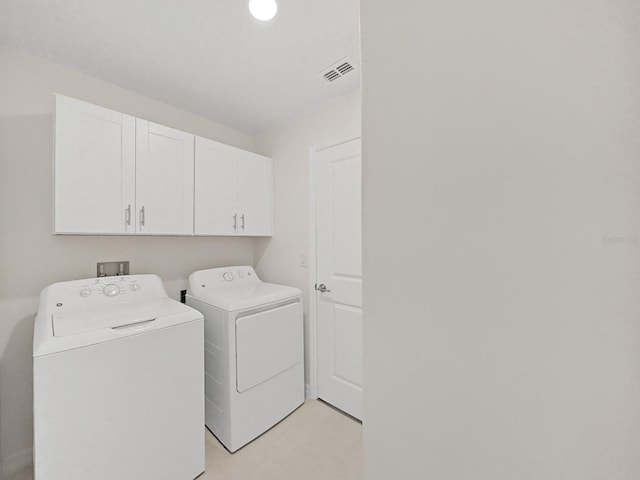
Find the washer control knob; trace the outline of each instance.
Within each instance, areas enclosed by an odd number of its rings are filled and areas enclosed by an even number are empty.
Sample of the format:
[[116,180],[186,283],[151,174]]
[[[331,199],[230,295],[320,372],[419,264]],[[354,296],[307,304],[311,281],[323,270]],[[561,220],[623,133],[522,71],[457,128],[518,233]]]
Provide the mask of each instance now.
[[92,292],[91,291],[89,288],[85,287],[83,288],[81,288],[79,292],[81,297],[86,297],[90,296]]
[[103,291],[103,292],[106,296],[111,297],[117,296],[120,292],[120,289],[118,285],[114,284],[108,284],[104,286]]
[[131,291],[139,291],[141,288],[140,284],[137,282],[131,282],[129,286]]
[[232,273],[230,272],[224,272],[223,277],[224,280],[228,282],[234,281],[233,280],[234,278]]

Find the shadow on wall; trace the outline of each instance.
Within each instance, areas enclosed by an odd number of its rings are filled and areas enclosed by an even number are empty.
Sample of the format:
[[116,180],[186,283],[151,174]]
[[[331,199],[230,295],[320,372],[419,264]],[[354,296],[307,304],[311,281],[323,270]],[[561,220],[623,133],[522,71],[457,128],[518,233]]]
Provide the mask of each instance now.
[[272,238],[270,236],[265,238],[256,238],[254,241],[254,266],[258,265],[264,254],[271,242]]
[[48,280],[57,273],[46,266],[59,261],[47,251],[44,244],[49,240],[52,205],[52,187],[53,161],[52,114],[0,116],[0,188],[0,299],[3,315],[0,331],[0,457],[3,473],[6,476],[32,463],[32,436],[33,424],[32,407],[33,389],[32,360],[33,326],[38,295]]
[[10,474],[32,463],[31,457],[32,453],[31,449],[15,451],[22,446],[15,444],[32,444],[32,440],[16,438],[23,436],[26,431],[31,437],[33,429],[33,416],[16,415],[16,405],[21,405],[20,412],[32,411],[32,407],[24,408],[24,403],[28,402],[31,406],[33,395],[33,364],[32,355],[34,314],[19,320],[9,335],[4,352],[0,361],[0,444],[3,448],[2,452],[7,451],[14,453],[6,457],[2,456],[3,473]]

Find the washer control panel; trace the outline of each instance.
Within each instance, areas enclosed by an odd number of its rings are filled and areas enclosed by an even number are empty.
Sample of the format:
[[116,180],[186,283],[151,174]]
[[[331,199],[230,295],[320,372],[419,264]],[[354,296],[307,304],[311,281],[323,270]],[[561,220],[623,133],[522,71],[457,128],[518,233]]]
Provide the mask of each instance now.
[[113,276],[83,279],[61,282],[50,285],[44,289],[41,295],[41,307],[56,314],[62,314],[68,311],[91,308],[99,309],[103,307],[139,302],[161,298],[168,298],[163,282],[158,276],[150,274],[141,274],[137,275]]
[[118,295],[120,292],[120,287],[116,284],[111,283],[104,286],[102,291],[105,296],[112,297]]
[[140,283],[137,279],[127,276],[118,276],[116,277],[104,277],[92,279],[86,283],[79,286],[78,293],[80,297],[102,296],[109,297],[115,297],[121,295],[126,295],[141,291],[142,287]]

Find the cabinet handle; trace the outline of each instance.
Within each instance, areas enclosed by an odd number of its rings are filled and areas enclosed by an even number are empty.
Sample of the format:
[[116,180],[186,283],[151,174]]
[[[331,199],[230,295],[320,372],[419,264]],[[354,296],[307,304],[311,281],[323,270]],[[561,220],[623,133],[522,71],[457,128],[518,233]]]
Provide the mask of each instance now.
[[241,215],[241,227],[244,231],[245,227],[245,215],[243,215],[245,214]]
[[125,211],[125,219],[126,225],[131,225],[131,206],[130,203]]
[[140,211],[140,225],[143,226],[145,225],[145,208],[143,205]]
[[234,214],[233,217],[234,222],[233,223],[233,229],[236,230],[237,230],[237,214]]

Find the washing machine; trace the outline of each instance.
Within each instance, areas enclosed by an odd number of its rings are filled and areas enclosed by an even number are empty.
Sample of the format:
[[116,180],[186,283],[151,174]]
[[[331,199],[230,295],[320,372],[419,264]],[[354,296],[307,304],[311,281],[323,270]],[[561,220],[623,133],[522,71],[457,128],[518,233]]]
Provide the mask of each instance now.
[[199,312],[168,297],[161,280],[155,274],[86,279],[53,284],[42,291],[34,328],[33,359],[34,389],[34,464],[36,480],[137,480],[141,479],[192,480],[205,470],[204,447],[203,317]]
[[207,269],[192,273],[189,278],[189,289],[186,299],[187,304],[203,313],[205,321],[205,424],[230,452],[234,452],[276,424],[304,402],[303,320],[301,290],[291,287],[262,282],[250,265]]

